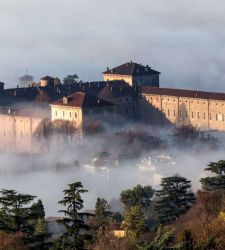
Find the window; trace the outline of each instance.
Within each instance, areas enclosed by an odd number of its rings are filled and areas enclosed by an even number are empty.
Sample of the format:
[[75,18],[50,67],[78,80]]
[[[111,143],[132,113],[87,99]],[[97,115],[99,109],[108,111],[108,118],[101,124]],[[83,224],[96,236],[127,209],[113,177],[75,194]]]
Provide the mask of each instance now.
[[197,114],[197,118],[200,119],[200,115],[198,111]]
[[55,116],[57,116],[57,111],[55,111]]
[[194,112],[192,112],[192,118],[194,118]]
[[182,112],[180,110],[180,117],[182,117]]
[[174,109],[174,116],[176,116],[176,111]]
[[188,116],[188,111],[186,111],[186,119]]
[[204,121],[206,117],[205,114],[206,113],[203,113],[203,117]]
[[63,118],[65,114],[65,113],[63,110]]
[[168,108],[168,116],[170,116],[170,110]]
[[216,122],[218,119],[218,114],[216,114]]
[[224,121],[224,115],[222,115],[222,121]]
[[71,111],[70,113],[70,119],[72,116]]
[[75,112],[75,118],[77,118],[77,112]]

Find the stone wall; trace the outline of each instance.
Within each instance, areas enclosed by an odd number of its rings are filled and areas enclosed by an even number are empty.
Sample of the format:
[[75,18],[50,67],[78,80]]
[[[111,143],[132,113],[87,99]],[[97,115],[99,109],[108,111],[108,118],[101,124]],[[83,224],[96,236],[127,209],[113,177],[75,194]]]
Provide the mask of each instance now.
[[[190,124],[197,128],[201,130],[214,130],[225,131],[225,100],[216,100],[196,98],[182,97],[151,94],[142,93],[141,98],[141,116],[143,121],[148,122],[154,122],[154,120],[159,120],[163,123],[167,122],[178,126]],[[156,112],[149,112],[153,109]],[[148,113],[146,109],[150,109]]]

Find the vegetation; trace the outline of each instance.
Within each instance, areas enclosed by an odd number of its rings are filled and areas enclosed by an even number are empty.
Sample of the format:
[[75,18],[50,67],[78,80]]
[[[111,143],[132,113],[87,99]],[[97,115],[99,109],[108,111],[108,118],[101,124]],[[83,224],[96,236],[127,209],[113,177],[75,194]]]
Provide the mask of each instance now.
[[156,192],[156,194],[159,198],[159,201],[157,202],[156,209],[158,211],[159,215],[159,219],[162,224],[170,223],[171,222],[179,218],[180,216],[188,211],[193,203],[195,199],[194,197],[194,193],[190,190],[191,186],[191,181],[187,180],[186,178],[175,175],[171,177],[163,178],[161,183],[162,189]]
[[215,175],[215,176],[203,178],[200,180],[202,184],[203,189],[207,191],[220,190],[225,190],[225,161],[223,160],[221,160],[217,162],[210,162],[205,170],[210,172]]
[[150,205],[152,199],[155,192],[150,185],[146,186],[137,185],[137,186],[132,189],[129,189],[121,192],[120,197],[121,201],[125,206],[125,210],[129,209],[133,206],[138,206],[144,210],[142,211],[146,211],[146,210]]
[[[83,249],[106,250],[165,250],[169,249],[186,250],[225,250],[225,194],[221,178],[224,174],[224,161],[210,162],[206,170],[215,174],[217,176],[202,178],[203,190],[198,191],[195,196],[191,190],[191,182],[185,178],[177,175],[169,177],[163,178],[161,182],[161,189],[156,191],[156,196],[154,196],[155,191],[149,186],[144,186],[138,185],[131,189],[125,190],[121,192],[121,199],[125,209],[122,216],[118,213],[112,214],[108,203],[104,198],[98,198],[95,207],[95,215],[81,212],[84,207],[82,195],[87,192],[80,182],[75,182],[68,185],[68,188],[63,191],[65,197],[58,203],[64,208],[58,212],[65,214],[64,217],[58,221],[64,228],[61,234],[53,243],[46,229],[45,214],[44,207],[41,200],[34,202],[35,196],[25,194],[21,194],[13,190],[1,190],[0,195],[0,250],[29,250],[27,249],[42,250],[48,249],[57,250]],[[146,227],[147,223],[147,218],[146,213],[155,208],[158,213],[154,215],[160,219],[153,229]],[[221,177],[216,180],[212,181],[206,178],[216,178]]]
[[55,245],[55,249],[69,249],[80,250],[84,249],[85,240],[91,238],[85,233],[88,231],[89,227],[85,224],[84,220],[84,216],[89,214],[81,213],[80,211],[83,207],[83,201],[80,195],[87,192],[87,190],[85,190],[80,182],[74,182],[76,183],[69,184],[67,189],[63,190],[64,198],[58,203],[66,208],[63,210],[58,211],[66,216],[62,220],[58,221],[64,226],[65,231],[62,236],[58,240]]
[[67,85],[79,83],[78,82],[79,77],[75,74],[71,75],[67,75],[63,80],[63,84]]

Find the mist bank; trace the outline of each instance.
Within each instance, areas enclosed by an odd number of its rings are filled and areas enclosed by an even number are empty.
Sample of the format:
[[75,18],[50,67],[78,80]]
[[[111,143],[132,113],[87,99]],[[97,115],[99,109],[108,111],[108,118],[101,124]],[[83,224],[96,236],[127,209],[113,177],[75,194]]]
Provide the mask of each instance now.
[[43,201],[46,211],[47,216],[55,216],[60,208],[56,202],[62,198],[62,190],[64,190],[67,184],[76,181],[81,181],[83,185],[89,192],[84,196],[85,204],[85,209],[93,209],[96,201],[97,197],[103,197],[109,201],[115,198],[118,198],[121,191],[139,184],[144,185],[151,185],[155,188],[158,188],[162,177],[171,176],[175,174],[179,174],[191,180],[194,192],[201,187],[198,179],[205,176],[204,169],[209,162],[224,159],[224,133],[212,133],[211,135],[214,139],[213,146],[209,143],[203,140],[201,136],[197,139],[182,139],[181,142],[174,139],[174,133],[173,129],[156,129],[149,127],[142,128],[140,127],[110,131],[108,129],[105,133],[85,137],[82,141],[75,141],[68,146],[67,144],[59,148],[52,144],[48,153],[35,155],[23,154],[16,154],[4,152],[0,152],[0,188],[9,189],[14,189],[22,193],[27,193],[35,195]]

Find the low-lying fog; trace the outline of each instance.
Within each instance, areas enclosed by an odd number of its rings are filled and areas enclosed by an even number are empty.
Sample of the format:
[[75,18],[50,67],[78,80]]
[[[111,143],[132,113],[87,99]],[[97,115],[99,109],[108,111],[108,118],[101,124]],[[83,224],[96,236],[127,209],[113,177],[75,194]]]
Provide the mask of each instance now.
[[[193,185],[193,189],[196,190],[200,187],[199,179],[207,174],[203,171],[208,162],[224,159],[223,134],[215,135],[219,140],[219,149],[209,149],[203,145],[182,149],[178,149],[178,147],[172,147],[171,144],[167,147],[161,148],[145,153],[145,158],[141,157],[141,159],[126,161],[118,167],[117,164],[108,168],[102,167],[100,168],[92,166],[91,161],[93,161],[92,155],[88,148],[94,145],[94,141],[88,141],[89,144],[86,150],[76,147],[72,150],[65,150],[62,152],[51,152],[47,154],[39,155],[18,155],[10,153],[0,153],[0,188],[9,189],[14,189],[20,192],[35,195],[43,201],[47,216],[56,216],[59,209],[57,202],[61,199],[63,195],[62,191],[65,189],[67,184],[76,181],[81,181],[84,187],[89,191],[85,196],[85,209],[93,209],[96,201],[97,197],[104,197],[109,201],[114,198],[118,198],[121,191],[138,184],[145,185],[149,184],[156,188],[159,187],[161,177],[170,176],[174,174],[179,174],[191,180]],[[79,160],[79,167],[75,160]],[[107,142],[109,147],[111,142]]]

